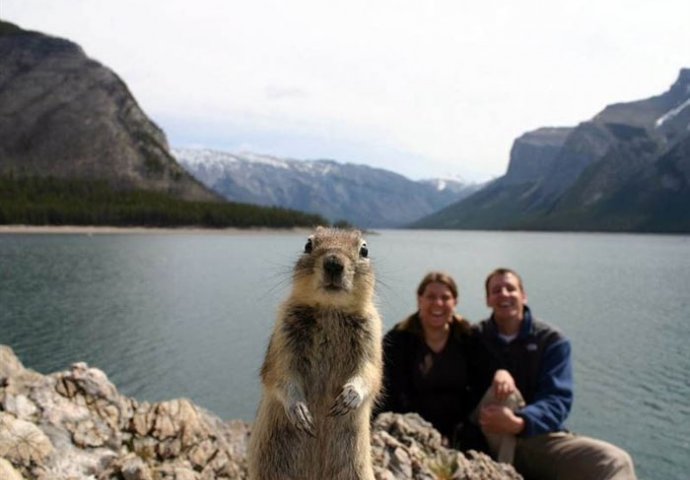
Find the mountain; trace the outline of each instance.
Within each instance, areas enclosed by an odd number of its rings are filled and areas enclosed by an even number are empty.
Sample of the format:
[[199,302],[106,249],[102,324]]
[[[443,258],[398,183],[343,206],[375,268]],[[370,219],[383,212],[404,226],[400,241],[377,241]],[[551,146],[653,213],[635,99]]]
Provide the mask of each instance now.
[[507,173],[474,194],[413,224],[417,228],[502,229],[667,232],[690,232],[690,95],[690,69],[683,69],[669,90],[659,95],[638,101],[609,105],[591,119],[571,128],[546,128],[527,133],[514,141]]
[[143,112],[122,80],[112,71],[86,56],[81,48],[70,41],[20,29],[3,22],[0,32],[0,173],[20,175],[37,174],[59,178],[101,179],[118,188],[152,190],[191,200],[218,200],[217,196],[210,192],[184,171],[170,154],[165,135]]
[[272,205],[321,214],[332,222],[345,221],[363,228],[374,227],[394,227],[409,223],[464,197],[479,187],[452,180],[429,180],[416,182],[393,172],[367,166],[324,160],[305,161],[246,153],[238,154],[210,150],[174,149],[173,154],[187,170],[204,184],[229,200],[267,206]]
[[124,82],[111,70],[85,55],[82,49],[71,41],[25,30],[13,24],[0,20],[0,223],[147,225],[265,226],[321,223],[324,219],[316,216],[246,205],[229,205],[222,197],[208,189],[183,169],[171,154],[163,131],[150,120],[137,103]]

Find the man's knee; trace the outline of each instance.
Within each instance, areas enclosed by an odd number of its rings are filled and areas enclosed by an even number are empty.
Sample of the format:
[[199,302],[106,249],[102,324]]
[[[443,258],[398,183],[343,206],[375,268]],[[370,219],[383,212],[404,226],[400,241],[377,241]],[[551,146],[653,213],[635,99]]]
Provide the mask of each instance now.
[[607,442],[587,437],[560,432],[519,440],[516,462],[517,470],[528,478],[579,480],[585,479],[592,480],[636,480],[633,463],[629,454],[620,448]]
[[635,474],[633,461],[630,455],[624,450],[612,445],[608,452],[611,464],[611,471],[613,475],[611,478],[618,480],[628,480],[636,478]]
[[[590,457],[592,461],[590,465],[592,478],[596,478],[604,480],[636,480],[633,462],[631,456],[624,450],[610,443],[600,440],[593,439],[585,437],[579,437],[585,442],[589,443],[589,448],[584,448],[583,452],[585,456],[582,460]],[[592,453],[587,456],[587,449]]]

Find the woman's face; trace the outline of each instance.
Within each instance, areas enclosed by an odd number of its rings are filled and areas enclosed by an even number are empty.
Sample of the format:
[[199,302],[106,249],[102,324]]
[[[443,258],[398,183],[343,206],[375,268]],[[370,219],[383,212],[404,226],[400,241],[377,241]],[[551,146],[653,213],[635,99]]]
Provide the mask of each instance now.
[[422,295],[418,296],[418,308],[421,321],[425,328],[436,329],[444,328],[448,325],[452,318],[457,304],[457,300],[453,295],[449,287],[442,283],[436,282],[432,282],[426,286]]

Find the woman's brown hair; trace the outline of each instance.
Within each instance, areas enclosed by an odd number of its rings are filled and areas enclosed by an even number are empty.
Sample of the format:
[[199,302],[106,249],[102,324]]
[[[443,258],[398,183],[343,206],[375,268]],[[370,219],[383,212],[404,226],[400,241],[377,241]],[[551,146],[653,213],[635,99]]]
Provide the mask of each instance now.
[[458,288],[456,283],[450,275],[446,273],[438,271],[434,271],[427,273],[420,283],[417,289],[417,297],[422,296],[427,286],[432,283],[440,283],[448,287],[452,294],[454,299],[458,299]]

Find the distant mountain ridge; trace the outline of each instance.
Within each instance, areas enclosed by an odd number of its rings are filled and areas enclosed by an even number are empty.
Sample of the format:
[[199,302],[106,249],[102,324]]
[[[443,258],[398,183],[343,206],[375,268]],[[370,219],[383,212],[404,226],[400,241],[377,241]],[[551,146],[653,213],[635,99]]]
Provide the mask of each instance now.
[[[690,232],[690,69],[684,68],[668,91],[643,100],[609,105],[589,120],[572,127],[544,128],[529,132],[514,141],[507,174],[482,187],[449,181],[414,181],[385,170],[327,160],[297,161],[259,155],[175,152],[186,159],[206,158],[186,164],[200,180],[187,173],[170,151],[164,133],[143,112],[122,80],[111,70],[85,55],[79,46],[70,41],[22,29],[0,19],[0,223],[33,222],[140,222],[157,224],[199,222],[214,226],[255,225],[256,219],[271,216],[270,224],[293,225],[294,221],[276,209],[251,208],[252,221],[244,205],[241,212],[184,204],[189,201],[225,205],[222,199],[319,213],[331,221],[344,220],[362,227],[396,227],[410,224],[420,228],[505,229],[669,232]],[[318,220],[322,217],[298,215],[300,225]],[[145,192],[145,196],[126,196],[123,192]],[[97,197],[100,210],[91,208]],[[210,159],[225,156],[223,163]],[[165,202],[164,213],[156,206]],[[39,203],[35,196],[45,194]]]
[[74,225],[250,227],[254,226],[273,227],[311,226],[325,221],[323,217],[277,208],[269,208],[227,202],[186,172],[171,155],[165,135],[143,112],[125,84],[113,71],[86,56],[81,47],[71,41],[25,30],[13,24],[0,20],[0,224]]
[[480,186],[465,184],[455,180],[436,180],[413,181],[401,175],[382,169],[330,160],[299,160],[247,153],[240,154],[203,149],[173,149],[173,153],[179,162],[194,176],[207,186],[230,200],[268,206],[273,205],[321,214],[332,222],[343,220],[363,228],[400,226],[425,216],[476,191]]
[[648,99],[610,105],[591,119],[571,128],[546,128],[526,133],[514,142],[507,173],[472,195],[413,224],[417,228],[572,230],[591,231],[690,232],[690,69],[684,68],[668,91]]
[[74,179],[103,180],[117,188],[140,188],[165,193],[181,199],[219,201],[218,197],[186,173],[170,154],[165,135],[143,112],[123,81],[113,72],[96,61],[87,57],[81,48],[71,41],[21,29],[7,22],[0,24],[0,174],[35,175]]

